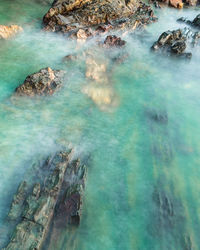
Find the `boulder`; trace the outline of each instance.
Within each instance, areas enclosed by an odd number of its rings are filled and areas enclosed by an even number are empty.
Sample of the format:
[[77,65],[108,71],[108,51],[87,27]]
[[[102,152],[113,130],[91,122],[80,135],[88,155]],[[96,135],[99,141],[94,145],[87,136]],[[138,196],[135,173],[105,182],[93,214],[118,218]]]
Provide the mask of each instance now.
[[169,0],[169,6],[176,8],[180,8],[179,9],[183,8],[183,4],[182,0]]
[[179,30],[169,31],[163,32],[158,39],[153,45],[151,48],[154,51],[160,51],[170,55],[174,55],[187,58],[191,58],[191,53],[185,53],[186,48],[187,46],[187,42],[189,42],[189,34],[188,30],[184,30],[178,29]]
[[56,91],[62,87],[64,79],[65,71],[57,70],[52,70],[50,67],[42,69],[38,72],[28,76],[25,80],[23,84],[16,88],[15,93],[15,95],[20,96],[34,96],[39,95],[37,96],[46,95],[51,95]]
[[23,31],[22,27],[21,27],[17,25],[9,25],[11,26],[0,25],[0,39],[8,39],[13,37],[18,33]]
[[122,40],[121,38],[114,35],[111,35],[107,36],[104,42],[104,45],[107,47],[121,47],[125,46],[126,42],[127,41]]
[[156,20],[154,16],[151,8],[138,0],[128,0],[130,1],[121,0],[117,1],[113,0],[55,0],[52,6],[43,19],[44,26],[44,30],[55,32],[59,32],[67,34],[73,37],[80,37],[84,39],[92,35],[99,34],[106,31],[110,29],[119,28],[135,28],[139,25],[143,25],[152,22]]

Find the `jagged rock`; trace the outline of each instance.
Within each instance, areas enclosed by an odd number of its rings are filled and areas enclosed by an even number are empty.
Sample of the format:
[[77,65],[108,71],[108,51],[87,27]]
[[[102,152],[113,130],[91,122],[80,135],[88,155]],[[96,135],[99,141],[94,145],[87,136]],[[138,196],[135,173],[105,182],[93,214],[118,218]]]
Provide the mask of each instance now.
[[184,52],[186,48],[186,44],[185,41],[181,40],[182,41],[178,41],[174,42],[172,46],[171,47],[171,51],[176,54],[180,54]]
[[104,42],[104,45],[107,47],[121,47],[125,46],[126,42],[127,41],[122,40],[121,38],[114,35],[111,35],[107,36]]
[[80,164],[80,160],[76,160],[69,164],[65,177],[65,180],[62,187],[62,192],[56,206],[54,220],[54,224],[58,227],[65,227],[69,224],[74,225],[79,225],[81,212],[83,190],[85,186],[86,167],[85,166]]
[[89,36],[102,33],[110,29],[119,28],[135,28],[139,25],[143,25],[152,22],[156,20],[154,16],[151,8],[138,0],[128,0],[130,1],[120,0],[119,1],[111,0],[56,0],[46,15],[45,15],[43,20],[44,24],[44,29],[48,31],[66,33],[74,37],[80,37],[85,39]]
[[22,211],[22,207],[26,197],[27,193],[27,185],[26,181],[23,181],[19,186],[16,194],[13,199],[10,210],[8,215],[9,219],[14,220],[15,220],[21,215]]
[[11,26],[0,25],[0,39],[7,39],[11,38],[17,34],[18,33],[23,31],[22,27],[21,27],[17,25],[9,25]]
[[180,9],[183,8],[183,1],[181,0],[149,0],[149,3],[155,4],[153,5],[157,8],[161,8],[161,6],[167,6]]
[[189,20],[186,18],[182,17],[176,20],[179,22],[183,22],[187,24],[195,27],[196,28],[200,28],[200,14],[198,14],[194,19],[193,21]]
[[15,93],[18,96],[26,96],[45,95],[52,95],[56,90],[60,89],[63,84],[63,83],[65,72],[60,70],[52,70],[50,67],[42,69],[38,72],[28,76],[25,80],[23,84],[16,88]]
[[183,30],[179,29],[177,30],[171,31],[167,31],[162,33],[159,38],[153,45],[151,48],[154,51],[161,51],[168,54],[187,58],[191,58],[191,53],[184,53],[185,49],[186,51],[187,43],[186,45],[187,40],[189,40],[188,32],[187,30]]
[[200,14],[199,15],[198,14],[192,22],[192,25],[196,27],[200,28]]
[[[85,166],[81,165],[79,160],[74,164],[70,164],[71,154],[67,152],[59,152],[50,160],[45,161],[42,168],[47,174],[47,167],[49,172],[48,177],[41,182],[43,183],[35,183],[30,194],[27,196],[21,218],[15,229],[10,241],[5,249],[8,250],[41,249],[43,243],[49,230],[50,224],[55,216],[55,207],[57,207],[56,212],[56,216],[61,219],[65,219],[65,223],[72,223],[75,217],[80,217],[80,208],[82,197],[82,191],[84,187],[85,170]],[[71,208],[72,202],[74,206]]]

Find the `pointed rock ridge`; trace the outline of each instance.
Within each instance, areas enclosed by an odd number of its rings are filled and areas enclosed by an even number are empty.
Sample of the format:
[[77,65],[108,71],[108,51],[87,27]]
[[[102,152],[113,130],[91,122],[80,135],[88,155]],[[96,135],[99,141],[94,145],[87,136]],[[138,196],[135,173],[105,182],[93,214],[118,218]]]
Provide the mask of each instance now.
[[[80,220],[80,210],[82,199],[86,171],[85,170],[85,166],[80,163],[80,160],[76,160],[75,163],[70,163],[73,152],[62,152],[58,153],[49,161],[45,161],[42,167],[46,174],[48,168],[48,176],[40,183],[34,183],[31,191],[26,196],[25,200],[19,204],[25,203],[21,207],[21,216],[15,221],[19,221],[10,240],[5,250],[41,249],[49,230],[54,217],[57,218],[66,224],[71,224],[78,225]],[[14,205],[17,197],[21,197],[17,200],[22,201],[23,193],[25,182],[22,182],[19,187],[17,193],[14,198],[11,208],[12,214],[15,207],[17,212],[19,207]],[[56,209],[56,216],[55,213],[55,207]]]
[[17,25],[9,25],[11,26],[0,25],[0,39],[8,39],[13,37],[18,33],[23,31],[22,27],[21,27]]
[[118,28],[120,29],[124,28],[128,28],[135,29],[137,26],[146,24],[155,21],[155,17],[151,8],[138,0],[117,0],[119,1],[113,0],[56,0],[48,12],[43,19],[44,29],[48,31],[66,33],[71,36],[77,38],[77,36],[86,38],[92,35],[103,33],[110,29]]
[[52,95],[52,94],[63,86],[65,71],[59,70],[52,70],[50,67],[42,69],[38,72],[28,76],[25,80],[23,84],[16,88],[15,93],[15,95],[20,96],[33,96]]

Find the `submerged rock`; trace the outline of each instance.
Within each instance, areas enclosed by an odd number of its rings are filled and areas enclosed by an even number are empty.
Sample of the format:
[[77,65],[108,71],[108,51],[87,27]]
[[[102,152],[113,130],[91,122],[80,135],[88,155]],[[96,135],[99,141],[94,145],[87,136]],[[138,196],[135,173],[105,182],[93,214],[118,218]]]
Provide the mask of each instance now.
[[179,29],[177,30],[171,31],[167,31],[162,33],[159,38],[153,45],[151,48],[154,51],[160,51],[170,55],[174,55],[183,57],[187,58],[191,58],[191,53],[185,53],[185,51],[187,47],[187,43],[186,43],[189,37],[188,38],[188,33],[184,30]]
[[22,27],[21,27],[17,25],[9,25],[11,26],[0,25],[0,39],[7,39],[11,38],[17,34],[18,33],[23,31]]
[[[25,197],[24,207],[21,212],[20,220],[15,229],[10,241],[5,249],[10,250],[41,249],[55,214],[55,207],[58,206],[56,210],[56,216],[64,221],[65,225],[68,223],[72,223],[75,217],[80,218],[80,208],[82,196],[82,191],[84,187],[85,167],[79,163],[80,164],[70,164],[71,155],[67,152],[60,152],[55,155],[51,161],[47,160],[41,168],[47,173],[47,168],[49,172],[48,176],[40,183],[35,183],[30,194]],[[74,205],[72,209],[72,201]],[[59,198],[64,196],[64,199]],[[11,206],[11,211],[13,207]]]
[[167,124],[168,122],[168,115],[166,111],[165,110],[163,111],[150,110],[146,111],[147,114],[150,119],[158,123],[163,124]]
[[18,96],[27,96],[46,95],[51,95],[56,91],[62,87],[63,83],[65,72],[60,70],[52,70],[50,67],[42,69],[38,72],[28,76],[25,80],[23,84],[16,88],[15,93]]
[[138,26],[150,23],[156,20],[154,16],[151,8],[138,0],[131,0],[127,1],[121,0],[117,1],[111,0],[108,1],[104,0],[56,0],[46,15],[45,15],[43,20],[44,24],[44,29],[48,31],[66,33],[74,37],[86,39],[88,37],[92,35],[103,33],[108,30],[116,28],[130,28],[134,29]]

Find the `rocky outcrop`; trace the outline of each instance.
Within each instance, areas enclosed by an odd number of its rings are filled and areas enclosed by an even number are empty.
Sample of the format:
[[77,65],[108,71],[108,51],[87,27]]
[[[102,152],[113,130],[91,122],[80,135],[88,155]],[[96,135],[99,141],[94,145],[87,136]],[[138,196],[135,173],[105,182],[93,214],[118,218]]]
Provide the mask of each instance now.
[[46,95],[51,95],[56,91],[62,87],[64,79],[65,71],[57,70],[52,70],[50,67],[42,69],[38,72],[28,76],[25,80],[23,84],[16,88],[15,93],[15,95],[20,96],[34,96],[39,95],[37,96]]
[[196,28],[200,29],[200,14],[196,16],[193,21],[187,19],[183,17],[179,18],[177,21],[179,22],[183,22],[187,24]]
[[[32,188],[32,191],[27,194],[24,201],[24,192],[21,190],[24,190],[25,182],[21,184],[11,206],[11,211],[8,215],[14,214],[14,215],[18,214],[19,208],[21,205],[21,216],[18,218],[19,222],[16,227],[10,241],[5,249],[8,250],[41,249],[54,217],[55,216],[61,219],[65,225],[73,223],[77,225],[80,218],[80,209],[82,201],[82,191],[84,187],[85,173],[85,166],[81,165],[80,160],[74,161],[77,163],[70,163],[71,154],[66,152],[61,152],[44,162],[42,169],[45,173],[44,177],[48,171],[48,176],[41,181],[34,184]],[[56,214],[55,213],[55,208],[57,205]]]
[[138,0],[128,0],[130,1],[122,0],[117,1],[113,0],[55,0],[52,7],[44,17],[43,21],[44,23],[44,29],[48,31],[65,33],[73,37],[86,39],[88,36],[104,33],[109,30],[119,28],[129,28],[134,29],[139,26],[155,21],[156,19],[151,8]]
[[163,32],[157,41],[153,44],[152,49],[154,51],[160,51],[170,55],[174,55],[183,57],[187,58],[191,58],[192,54],[190,53],[185,53],[186,48],[187,46],[188,34],[186,30],[177,29],[179,30],[169,31]]
[[158,8],[162,7],[167,6],[180,9],[184,7],[195,6],[199,5],[199,0],[149,0],[149,3],[154,4],[155,7]]
[[13,37],[18,33],[23,31],[22,27],[21,27],[17,25],[9,25],[11,26],[0,25],[0,39],[8,39]]
[[121,47],[125,46],[126,42],[127,41],[122,40],[121,38],[114,35],[111,35],[107,36],[104,42],[104,46],[107,47]]

